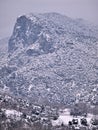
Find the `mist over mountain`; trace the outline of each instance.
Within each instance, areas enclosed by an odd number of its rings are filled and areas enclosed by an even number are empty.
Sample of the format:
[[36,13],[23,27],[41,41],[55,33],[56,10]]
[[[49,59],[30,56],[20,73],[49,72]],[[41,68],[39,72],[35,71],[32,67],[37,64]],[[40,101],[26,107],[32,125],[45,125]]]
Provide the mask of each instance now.
[[[66,16],[57,13],[53,13],[35,14],[32,13],[27,15],[23,15],[17,18],[12,35],[9,39],[7,50],[4,55],[4,56],[0,58],[2,62],[0,62],[0,88],[3,92],[7,92],[12,94],[12,95],[26,98],[36,103],[45,104],[59,105],[64,104],[73,104],[77,100],[81,100],[87,102],[97,102],[98,92],[97,94],[98,86],[98,28],[92,25],[81,19],[72,19]],[[1,49],[4,45],[1,41],[0,46],[1,53],[4,49]],[[92,91],[95,90],[96,94]]]

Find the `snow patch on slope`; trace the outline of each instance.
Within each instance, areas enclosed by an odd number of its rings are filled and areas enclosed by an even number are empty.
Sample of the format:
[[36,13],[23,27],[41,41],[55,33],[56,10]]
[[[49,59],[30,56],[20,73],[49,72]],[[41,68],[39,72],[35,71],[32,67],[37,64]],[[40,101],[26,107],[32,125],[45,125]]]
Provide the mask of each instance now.
[[5,109],[4,111],[7,118],[12,118],[13,119],[20,120],[21,118],[22,113],[12,109],[11,110],[9,109]]

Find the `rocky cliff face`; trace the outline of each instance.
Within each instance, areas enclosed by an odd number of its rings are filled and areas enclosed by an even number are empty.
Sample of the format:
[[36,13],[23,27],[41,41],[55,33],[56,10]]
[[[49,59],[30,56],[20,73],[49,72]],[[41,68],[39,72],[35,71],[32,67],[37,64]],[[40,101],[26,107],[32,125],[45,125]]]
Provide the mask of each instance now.
[[21,47],[27,47],[30,45],[34,46],[34,50],[37,49],[39,49],[39,51],[43,51],[45,53],[52,52],[55,47],[53,46],[59,46],[55,44],[59,42],[62,44],[67,40],[72,40],[72,41],[77,39],[77,41],[89,40],[95,41],[96,41],[97,37],[96,36],[98,32],[93,28],[89,27],[91,26],[86,25],[82,22],[81,21],[83,20],[74,20],[68,17],[55,13],[48,13],[44,14],[33,14],[20,16],[17,20],[15,25],[13,33],[9,41],[9,52],[12,52],[16,50]]
[[83,100],[87,102],[91,101],[94,94],[93,90],[95,87],[97,92],[98,76],[98,29],[88,24],[84,20],[78,19],[74,20],[68,17],[55,13],[47,13],[43,14],[32,14],[20,16],[17,20],[14,28],[12,36],[10,38],[8,45],[8,54],[9,54],[6,66],[0,69],[1,75],[0,75],[2,87],[4,84],[3,91],[5,88],[15,95],[22,96],[29,98],[29,99],[42,104],[55,104],[53,105],[62,104],[70,104],[78,100]]

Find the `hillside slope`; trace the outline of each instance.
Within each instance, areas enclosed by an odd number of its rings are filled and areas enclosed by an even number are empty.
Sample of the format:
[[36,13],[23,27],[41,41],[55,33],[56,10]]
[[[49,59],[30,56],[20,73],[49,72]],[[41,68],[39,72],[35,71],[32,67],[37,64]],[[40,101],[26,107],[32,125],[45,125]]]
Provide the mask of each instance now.
[[8,47],[8,57],[7,64],[0,69],[0,76],[2,89],[7,88],[7,91],[11,92],[14,95],[18,96],[22,96],[31,100],[38,103],[45,104],[50,104],[54,105],[63,104],[73,104],[76,100],[80,100],[88,102],[93,102],[91,101],[97,102],[98,78],[98,29],[93,26],[88,24],[83,20],[77,19],[75,20],[65,16],[55,13],[46,13],[44,14],[32,14],[20,16],[17,20],[14,28],[13,33],[9,40]]

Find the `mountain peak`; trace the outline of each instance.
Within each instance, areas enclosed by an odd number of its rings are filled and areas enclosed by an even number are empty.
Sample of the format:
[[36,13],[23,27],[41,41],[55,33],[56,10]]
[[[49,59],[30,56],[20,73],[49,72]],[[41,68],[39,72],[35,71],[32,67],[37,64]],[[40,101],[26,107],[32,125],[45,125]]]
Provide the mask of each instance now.
[[35,102],[46,104],[70,104],[76,101],[76,95],[80,95],[81,99],[88,102],[92,100],[93,95],[91,92],[96,85],[97,88],[98,80],[97,72],[98,68],[98,60],[97,56],[98,48],[97,44],[98,42],[98,32],[92,26],[88,26],[83,20],[75,20],[57,13],[53,13],[35,14],[32,13],[27,15],[23,15],[17,18],[14,28],[12,36],[11,36],[8,44],[9,50],[9,57],[5,58],[6,57],[2,58],[7,64],[0,69],[2,85],[3,90],[5,90],[4,85],[8,87],[10,92],[14,94],[23,96]]
[[[58,13],[53,12],[51,13],[46,13],[40,14],[42,13],[36,14],[38,13],[32,13],[25,15],[23,15],[17,18],[16,24],[15,24],[13,33],[9,41],[9,52],[13,52],[21,47],[23,48],[28,46],[32,44],[36,44],[36,42],[39,42],[40,46],[42,44],[43,46],[43,42],[44,40],[45,45],[49,47],[50,46],[55,46],[56,43],[64,37],[65,37],[65,39],[68,37],[72,39],[72,40],[79,39],[77,40],[83,42],[83,39],[84,38],[89,38],[95,39],[92,37],[97,37],[96,36],[95,32],[96,33],[93,29],[94,28],[90,28],[84,24],[83,20],[79,22],[79,20],[74,20],[66,16],[62,15]],[[49,36],[51,40],[49,41],[48,42],[46,38],[41,35],[45,35],[45,33]],[[83,38],[80,40],[80,34]],[[65,41],[60,41],[61,42],[63,43]],[[91,30],[90,34],[89,31],[89,30]],[[40,47],[39,49],[43,47],[38,46]]]

